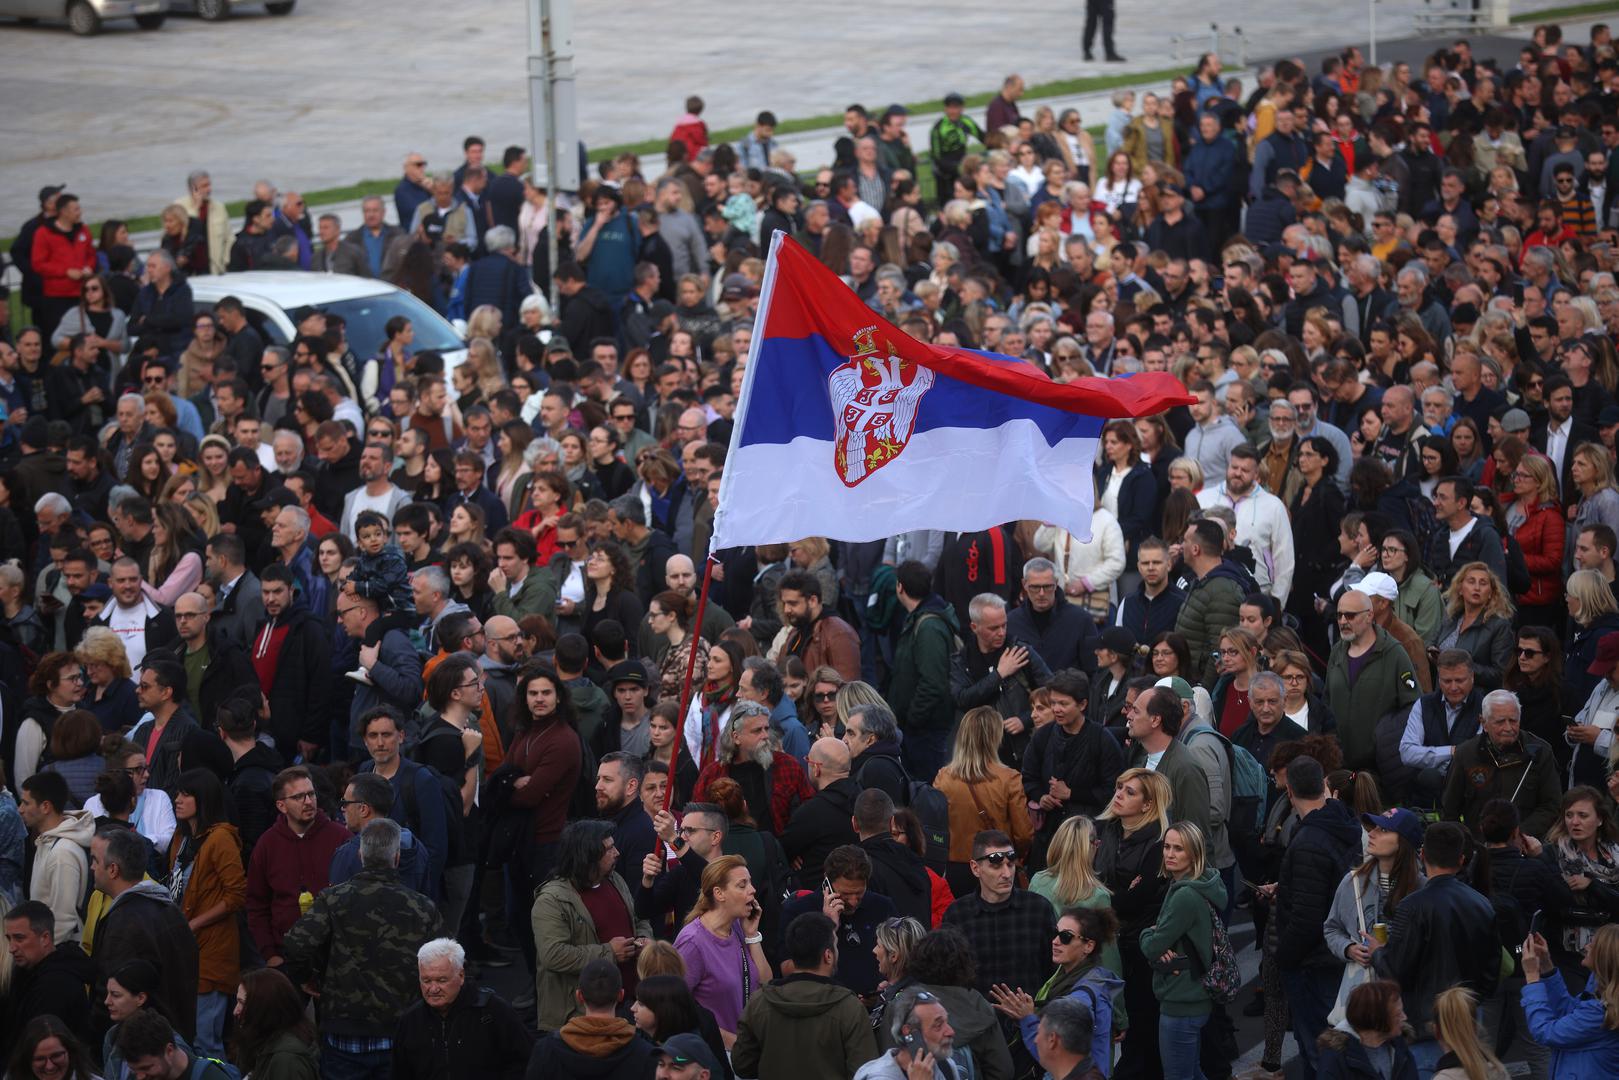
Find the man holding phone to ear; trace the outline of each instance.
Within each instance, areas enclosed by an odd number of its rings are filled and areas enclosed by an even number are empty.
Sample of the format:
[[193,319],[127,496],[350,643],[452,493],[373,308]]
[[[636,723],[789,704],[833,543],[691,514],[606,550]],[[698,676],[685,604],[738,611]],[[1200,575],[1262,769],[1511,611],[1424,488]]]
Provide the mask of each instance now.
[[960,1073],[953,1059],[955,1032],[951,1026],[946,1008],[933,994],[923,990],[906,990],[897,997],[888,1011],[896,1048],[862,1066],[854,1075],[854,1080],[958,1080]]

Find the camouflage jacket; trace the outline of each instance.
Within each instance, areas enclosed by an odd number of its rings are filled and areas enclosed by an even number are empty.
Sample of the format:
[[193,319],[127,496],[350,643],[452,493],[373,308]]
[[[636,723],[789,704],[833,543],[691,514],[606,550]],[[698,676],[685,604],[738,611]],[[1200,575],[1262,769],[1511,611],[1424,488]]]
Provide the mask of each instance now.
[[399,1016],[418,999],[417,950],[441,932],[441,918],[435,904],[401,883],[394,870],[364,869],[350,880],[318,894],[312,906],[286,934],[281,947],[287,973],[299,986],[312,980],[319,982],[322,1032],[338,1035],[380,1037],[393,1035]]

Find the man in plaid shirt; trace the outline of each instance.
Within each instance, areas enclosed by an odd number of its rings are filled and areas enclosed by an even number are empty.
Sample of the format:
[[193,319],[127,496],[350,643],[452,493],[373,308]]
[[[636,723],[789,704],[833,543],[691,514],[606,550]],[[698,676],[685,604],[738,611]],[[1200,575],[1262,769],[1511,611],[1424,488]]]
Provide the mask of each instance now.
[[959,897],[946,911],[941,925],[960,931],[970,943],[978,964],[976,990],[988,997],[992,987],[1002,985],[1034,994],[1052,973],[1051,943],[1056,933],[1056,919],[1051,904],[1041,896],[1015,887],[1017,857],[1012,841],[1003,831],[987,830],[974,835],[970,867],[979,887],[976,894]]

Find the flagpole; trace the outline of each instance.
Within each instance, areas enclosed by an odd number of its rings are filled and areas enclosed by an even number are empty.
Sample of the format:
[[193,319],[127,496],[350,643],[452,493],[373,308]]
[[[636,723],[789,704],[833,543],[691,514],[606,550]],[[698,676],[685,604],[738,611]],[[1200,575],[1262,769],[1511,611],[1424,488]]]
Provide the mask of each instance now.
[[710,554],[706,560],[703,579],[692,627],[688,633],[688,639],[692,644],[686,667],[680,699],[680,710],[677,727],[677,735],[671,747],[670,772],[664,798],[664,809],[669,810],[675,788],[681,746],[685,738],[686,717],[688,712],[697,650],[703,647],[701,628],[716,559]]
[[[685,735],[697,649],[702,646],[701,630],[716,560],[714,553],[721,530],[731,478],[722,472],[714,529],[710,537],[710,548],[705,558],[703,580],[690,634],[693,642],[683,681],[676,739],[671,751],[670,776],[665,795],[664,808],[669,809],[676,783],[679,755]],[[757,369],[756,361],[764,335],[765,322],[776,274],[776,253],[786,234],[778,229],[773,234],[767,258],[744,377],[734,414],[736,418],[727,452],[728,461],[739,449]]]

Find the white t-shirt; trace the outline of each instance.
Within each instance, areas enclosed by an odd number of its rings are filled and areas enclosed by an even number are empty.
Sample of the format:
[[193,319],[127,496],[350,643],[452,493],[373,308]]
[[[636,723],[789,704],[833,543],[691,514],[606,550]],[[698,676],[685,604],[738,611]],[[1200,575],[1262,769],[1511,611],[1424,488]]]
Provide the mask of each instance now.
[[362,512],[369,510],[382,514],[385,518],[389,518],[389,506],[393,498],[394,488],[391,484],[380,496],[370,496],[363,487],[356,489],[352,515],[345,524],[350,539],[354,539],[357,528],[355,523]]
[[123,644],[132,670],[138,672],[147,650],[145,634],[148,613],[145,601],[134,607],[126,609],[116,603],[111,606],[107,624],[116,633]]

